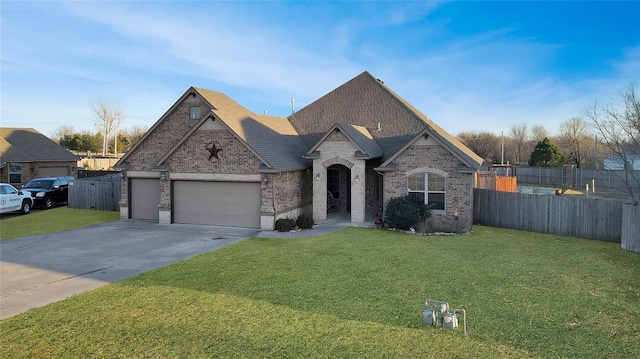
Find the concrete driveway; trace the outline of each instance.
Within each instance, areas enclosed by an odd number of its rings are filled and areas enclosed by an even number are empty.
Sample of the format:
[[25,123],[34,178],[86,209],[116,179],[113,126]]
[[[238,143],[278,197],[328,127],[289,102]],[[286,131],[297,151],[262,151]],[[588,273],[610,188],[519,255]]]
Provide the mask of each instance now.
[[238,228],[175,224],[165,225],[153,221],[135,220],[122,220],[63,232],[21,238],[0,242],[0,319],[6,318],[107,284],[127,278],[219,248],[259,234],[258,230]]

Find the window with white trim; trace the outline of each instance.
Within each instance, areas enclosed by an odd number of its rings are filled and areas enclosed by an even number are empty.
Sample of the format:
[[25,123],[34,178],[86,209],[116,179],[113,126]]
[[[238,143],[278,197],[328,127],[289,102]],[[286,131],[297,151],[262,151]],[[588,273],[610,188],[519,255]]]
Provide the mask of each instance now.
[[445,210],[445,197],[446,193],[445,188],[445,177],[437,174],[429,173],[420,173],[408,177],[407,186],[407,192],[410,198],[411,198],[417,202],[432,205],[431,210]]

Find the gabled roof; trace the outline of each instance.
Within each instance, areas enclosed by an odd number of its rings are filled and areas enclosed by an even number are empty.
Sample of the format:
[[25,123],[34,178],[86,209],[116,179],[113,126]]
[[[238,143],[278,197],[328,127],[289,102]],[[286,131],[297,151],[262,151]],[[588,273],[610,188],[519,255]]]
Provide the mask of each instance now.
[[287,171],[307,168],[312,164],[300,156],[305,152],[306,147],[289,121],[285,118],[255,114],[222,93],[203,89],[196,88],[199,94],[214,107],[213,113],[231,129],[233,133],[262,158],[269,169],[276,171]]
[[193,87],[191,87],[161,116],[159,120],[154,123],[151,128],[148,129],[143,136],[134,143],[132,147],[128,150],[124,154],[112,168],[119,169],[126,169],[128,166],[128,158],[131,154],[135,152],[137,148],[141,146],[162,124],[167,118],[187,97],[192,95],[195,96],[195,92]]
[[382,157],[383,151],[372,136],[370,132],[364,127],[337,123],[308,151],[305,156],[313,157],[313,153],[333,132],[337,130],[344,134],[354,145],[358,150],[357,157],[369,159],[378,158]]
[[[237,103],[223,93],[199,88],[191,88],[213,107],[211,114],[213,118],[220,121],[235,137],[246,145],[263,163],[265,167],[260,170],[266,172],[276,172],[296,170],[308,168],[311,163],[300,156],[307,150],[303,142],[286,118],[255,114]],[[184,135],[172,149],[160,159],[156,166],[160,166],[194,132],[206,121],[210,119],[210,115],[204,114],[200,122]]]
[[201,121],[187,131],[174,136],[171,149],[163,155],[155,167],[160,167],[180,145],[210,117],[218,121],[263,162],[262,172],[276,172],[296,170],[311,167],[311,162],[306,158],[314,158],[314,152],[333,130],[340,130],[358,149],[357,156],[364,158],[382,158],[388,166],[391,158],[395,158],[419,137],[426,134],[434,138],[462,161],[467,168],[479,168],[484,161],[466,146],[445,131],[380,81],[365,71],[287,118],[255,114],[222,93],[193,87],[187,91],[119,162],[118,166],[124,164],[127,158],[167,117],[171,112],[189,96],[197,96],[208,103],[212,109],[210,113],[205,113]]
[[394,169],[391,164],[398,156],[418,140],[424,137],[430,137],[445,148],[464,164],[460,168],[459,166],[458,171],[463,172],[475,172],[479,170],[483,163],[483,159],[471,151],[470,153],[462,148],[458,147],[452,142],[446,138],[439,132],[429,126],[415,136],[393,155],[388,159],[375,170],[383,172]]
[[483,160],[467,147],[394,92],[381,81],[365,71],[359,75],[290,116],[289,120],[309,147],[314,146],[335,123],[348,123],[368,129],[373,138],[383,152],[383,158],[386,162],[391,156],[396,156],[421,133],[426,130],[433,136],[439,139],[444,146],[464,160],[466,164],[475,167],[479,167]]
[[32,128],[10,128],[2,127],[0,130],[0,162],[31,162],[72,161],[77,161],[78,157],[39,132]]

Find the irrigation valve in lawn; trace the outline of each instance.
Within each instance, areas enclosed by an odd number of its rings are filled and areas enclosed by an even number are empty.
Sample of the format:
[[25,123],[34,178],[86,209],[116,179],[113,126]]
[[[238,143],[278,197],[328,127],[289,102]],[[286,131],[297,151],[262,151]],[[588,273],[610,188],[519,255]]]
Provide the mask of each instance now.
[[449,304],[446,302],[436,300],[426,299],[422,315],[422,321],[424,325],[434,326],[440,323],[445,329],[453,330],[458,327],[458,319],[455,313],[462,313],[463,317],[464,333],[466,336],[466,313],[464,309],[454,309],[449,313]]

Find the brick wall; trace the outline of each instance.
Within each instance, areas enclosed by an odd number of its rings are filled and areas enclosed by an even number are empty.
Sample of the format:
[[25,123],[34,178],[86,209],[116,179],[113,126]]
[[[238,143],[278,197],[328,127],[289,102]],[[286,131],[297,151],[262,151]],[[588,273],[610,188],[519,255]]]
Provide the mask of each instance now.
[[[226,130],[197,130],[169,157],[169,169],[171,172],[194,173],[254,174],[258,172],[261,162],[254,153],[249,150],[246,146],[232,135],[230,131]],[[207,149],[211,147],[213,145],[222,150],[218,154],[218,158],[213,157],[209,159],[210,153]]]
[[374,217],[378,208],[383,208],[383,201],[384,191],[382,187],[384,179],[382,176],[374,171],[375,168],[381,165],[382,161],[378,159],[374,160],[370,160],[366,162],[365,174],[366,178],[365,182],[366,184],[365,192],[366,212],[366,216]]
[[198,121],[190,119],[189,110],[190,106],[201,106],[201,115],[205,115],[212,109],[200,100],[189,97],[188,99],[179,104],[175,108],[144,141],[140,143],[134,151],[128,155],[127,161],[129,165],[128,170],[148,171],[178,142]]
[[[442,171],[446,176],[445,212],[438,211],[433,212],[430,222],[432,231],[455,232],[471,232],[472,218],[472,186],[473,174],[457,172],[457,167],[463,164],[440,145],[413,145],[397,157],[393,162],[397,169],[395,172],[387,172],[384,176],[384,198],[385,204],[390,198],[403,196],[407,194],[407,172],[417,168],[426,167]],[[454,219],[454,209],[458,209],[458,220]]]
[[278,216],[280,214],[309,207],[312,203],[313,198],[312,185],[312,175],[310,170],[303,170],[301,171],[295,171],[266,175],[267,183],[263,182],[262,189],[262,202],[261,211],[262,215]]

